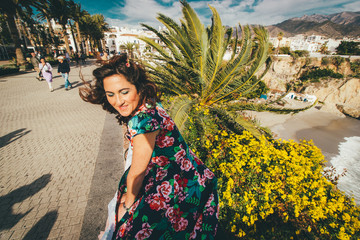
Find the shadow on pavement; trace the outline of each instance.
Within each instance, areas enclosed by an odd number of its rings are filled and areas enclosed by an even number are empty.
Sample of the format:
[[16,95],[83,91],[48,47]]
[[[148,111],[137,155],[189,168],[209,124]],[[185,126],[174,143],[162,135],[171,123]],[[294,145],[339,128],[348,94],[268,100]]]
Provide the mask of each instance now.
[[58,212],[56,211],[53,211],[49,212],[40,219],[30,230],[25,236],[22,240],[31,240],[35,239],[40,240],[44,240],[48,239],[50,232],[56,221],[58,216]]
[[[70,90],[82,85],[83,85],[81,82],[77,81],[71,81],[70,79],[70,82],[72,86],[72,88]],[[61,84],[58,88],[54,89],[54,91],[64,89],[65,91],[65,84]]]
[[10,229],[14,226],[25,216],[33,209],[29,209],[26,213],[14,214],[12,207],[17,203],[19,203],[32,196],[39,192],[42,189],[49,183],[51,178],[51,174],[46,174],[31,183],[23,186],[11,192],[6,195],[0,197],[0,230]]
[[0,148],[1,148],[9,144],[22,137],[32,131],[30,130],[26,131],[25,132],[26,128],[22,128],[7,134],[1,137],[0,138]]

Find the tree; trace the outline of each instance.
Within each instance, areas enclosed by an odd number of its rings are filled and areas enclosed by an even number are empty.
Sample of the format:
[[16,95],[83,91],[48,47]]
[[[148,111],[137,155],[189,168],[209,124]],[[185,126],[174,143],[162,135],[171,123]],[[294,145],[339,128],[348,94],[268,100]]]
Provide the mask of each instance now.
[[104,32],[109,30],[109,27],[105,20],[104,16],[101,14],[94,14],[92,17],[93,20],[95,24],[95,27],[92,31],[91,35],[95,42],[95,44],[99,49],[101,52],[104,48],[105,50],[105,45],[102,41],[104,38]]
[[76,37],[77,47],[79,50],[80,48],[82,53],[84,50],[82,44],[82,39],[79,24],[80,19],[84,16],[88,14],[86,11],[81,9],[81,4],[76,3],[72,0],[70,2],[71,19],[74,20],[77,33]]
[[336,48],[337,54],[346,55],[360,55],[359,42],[355,42],[351,41],[349,42],[345,41],[341,41],[340,45]]
[[[97,47],[100,51],[102,51],[103,45],[101,41],[104,37],[104,32],[108,30],[109,29],[104,17],[102,14],[89,15],[85,14],[87,15],[82,16],[79,22],[80,31],[81,31],[86,38],[86,47],[87,53],[89,52],[92,47],[93,46]],[[92,46],[88,46],[88,42],[92,42]]]
[[328,41],[327,41],[321,45],[320,50],[319,50],[321,54],[329,54],[328,48],[327,43],[328,45]]
[[86,53],[88,57],[90,50],[91,52],[91,46],[89,45],[91,33],[93,28],[95,27],[95,23],[94,23],[92,18],[90,14],[86,12],[88,14],[85,14],[81,17],[79,21],[79,25],[80,31],[85,38],[85,41]]
[[51,42],[55,45],[53,46],[57,47],[55,34],[54,33],[50,19],[51,14],[49,5],[49,1],[48,3],[47,1],[42,4],[42,7],[38,14],[35,16],[41,21],[42,21],[46,20],[48,27],[49,30],[48,30],[51,37]]
[[[225,52],[233,35],[233,28],[226,29],[222,24],[220,17],[216,9],[210,6],[212,13],[212,25],[206,29],[194,11],[186,1],[181,1],[184,18],[179,25],[172,19],[160,13],[157,19],[168,29],[164,31],[159,31],[145,24],[141,24],[157,35],[162,41],[165,48],[161,45],[146,37],[139,38],[158,51],[152,55],[152,62],[146,65],[151,76],[165,92],[174,94],[174,98],[170,113],[179,128],[183,128],[188,120],[190,112],[198,111],[208,113],[214,117],[218,116],[219,120],[230,129],[239,133],[243,128],[235,119],[235,113],[227,110],[227,106],[231,105],[231,101],[235,100],[234,96],[242,97],[252,92],[270,66],[270,61],[267,56],[269,45],[267,31],[262,27],[253,27],[254,35],[252,39],[250,26],[241,27],[242,35],[240,53],[236,54],[236,50],[238,46],[238,32],[237,28],[233,42],[231,59],[227,62],[223,61]],[[265,62],[267,67],[259,73],[258,72]],[[197,119],[200,126],[203,122],[201,119]]]
[[68,0],[48,0],[49,2],[49,9],[50,17],[55,19],[62,27],[62,36],[64,39],[65,44],[66,48],[66,50],[70,55],[70,50],[69,39],[67,34],[67,30],[66,26],[71,15],[70,8],[70,4]]
[[4,0],[0,1],[0,12],[5,15],[6,21],[8,24],[9,29],[11,36],[12,39],[15,46],[16,61],[18,65],[21,65],[25,63],[25,60],[24,55],[21,48],[21,43],[19,33],[15,22],[16,14],[18,14],[24,10],[25,9],[31,13],[32,13],[32,8],[30,7],[33,7],[40,10],[41,8],[41,3],[45,1],[43,0]]
[[6,17],[2,14],[0,14],[0,44],[3,45],[9,44],[13,41],[12,40],[8,27],[7,28]]
[[331,63],[336,66],[337,71],[338,71],[341,65],[345,60],[344,58],[339,56],[336,56],[331,58]]
[[120,48],[122,50],[126,50],[128,54],[131,57],[129,58],[134,58],[134,50],[137,50],[139,48],[138,44],[136,44],[132,42],[126,42],[126,43],[121,45]]

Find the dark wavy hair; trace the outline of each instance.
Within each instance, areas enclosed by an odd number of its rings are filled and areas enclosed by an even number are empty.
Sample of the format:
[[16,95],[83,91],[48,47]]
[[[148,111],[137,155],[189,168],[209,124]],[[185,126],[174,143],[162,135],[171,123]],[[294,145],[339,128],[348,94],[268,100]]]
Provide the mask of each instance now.
[[[93,72],[95,79],[95,84],[90,84],[82,80],[85,86],[79,89],[79,95],[84,101],[101,105],[103,109],[111,113],[115,114],[120,124],[127,123],[132,116],[142,104],[148,103],[155,108],[156,101],[157,102],[161,99],[156,84],[150,81],[144,68],[139,62],[135,62],[127,57],[127,54],[113,56],[110,60],[101,62],[102,66],[98,67]],[[121,116],[107,100],[103,84],[104,78],[117,74],[124,76],[129,82],[135,86],[140,98],[138,106],[130,116],[126,117]]]

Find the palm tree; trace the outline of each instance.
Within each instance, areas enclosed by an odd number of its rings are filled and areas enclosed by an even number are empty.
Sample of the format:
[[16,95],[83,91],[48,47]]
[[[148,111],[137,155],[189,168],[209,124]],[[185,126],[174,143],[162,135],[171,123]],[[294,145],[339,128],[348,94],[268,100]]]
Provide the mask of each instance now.
[[42,21],[46,20],[51,38],[51,39],[55,46],[56,45],[55,42],[56,42],[55,39],[56,38],[54,32],[51,22],[51,17],[50,19],[51,14],[49,5],[49,1],[48,3],[47,1],[42,4],[42,7],[38,14],[35,16],[41,21]]
[[81,32],[85,39],[85,43],[86,51],[87,56],[88,56],[90,51],[92,51],[91,46],[89,46],[91,32],[95,25],[92,18],[90,14],[87,13],[80,18],[79,23],[80,32]]
[[[104,37],[104,32],[109,30],[107,29],[109,29],[104,17],[102,14],[89,15],[85,14],[87,15],[82,16],[79,22],[79,26],[82,33],[86,38],[86,51],[88,55],[89,50],[93,51],[92,47],[95,47],[99,49],[99,51],[102,51],[103,45],[102,40]],[[91,46],[88,45],[88,42],[90,42]]]
[[79,23],[82,17],[88,14],[86,11],[81,9],[81,4],[76,3],[71,0],[70,3],[71,17],[73,21],[74,19],[76,30],[77,30],[77,34],[76,38],[78,49],[81,49],[81,52],[83,52],[82,40]]
[[66,48],[66,51],[70,54],[69,38],[68,38],[66,26],[67,25],[71,15],[70,14],[70,5],[69,0],[48,0],[49,2],[49,9],[50,17],[53,18],[58,21],[58,22],[62,27],[62,36],[64,39],[65,44]]
[[134,50],[138,50],[139,46],[139,45],[132,42],[126,42],[126,43],[121,45],[120,48],[122,50],[126,50],[128,54],[131,57],[129,58],[133,58],[135,57],[134,54]]
[[[20,25],[20,29],[27,38],[30,41],[31,45],[35,47],[35,49],[39,49],[39,46],[42,46],[46,48],[47,54],[49,54],[51,49],[50,42],[51,44],[51,38],[44,28],[36,19],[32,17],[32,13],[26,10],[19,12],[19,19],[21,19]],[[39,15],[37,15],[37,19],[39,19]],[[41,9],[42,12],[45,9]]]
[[39,10],[41,9],[41,3],[45,1],[43,0],[1,0],[0,3],[0,12],[4,14],[6,18],[6,20],[8,24],[10,33],[15,46],[16,60],[18,65],[21,65],[25,63],[25,59],[21,48],[21,44],[18,30],[16,25],[15,20],[17,13],[20,14],[25,8],[28,12],[32,13],[32,8],[30,7],[33,7]]
[[102,41],[104,38],[104,32],[109,30],[109,27],[105,20],[104,16],[101,14],[94,14],[92,17],[93,20],[95,24],[96,28],[94,29],[93,30],[91,35],[100,51],[105,48],[105,46]]
[[[226,62],[222,59],[233,35],[233,28],[226,29],[222,24],[220,17],[216,9],[210,6],[212,13],[212,25],[206,29],[194,11],[185,0],[181,0],[183,16],[180,27],[174,20],[160,13],[157,18],[168,29],[161,32],[145,24],[141,24],[157,35],[162,41],[166,48],[145,37],[139,38],[158,51],[151,57],[155,60],[146,65],[152,78],[168,93],[173,93],[175,98],[169,112],[179,128],[182,130],[189,118],[189,112],[196,111],[208,112],[214,116],[218,116],[224,125],[236,132],[241,132],[245,128],[235,121],[236,115],[225,108],[233,101],[254,90],[262,77],[267,71],[270,65],[268,58],[268,52],[269,44],[267,31],[262,27],[253,27],[254,35],[252,39],[250,26],[241,27],[242,37],[240,43],[241,51],[236,55],[236,50],[238,46],[238,31],[237,28],[232,47],[233,52],[230,61]],[[258,70],[266,63],[266,67],[258,74]],[[200,118],[198,123],[204,122]]]

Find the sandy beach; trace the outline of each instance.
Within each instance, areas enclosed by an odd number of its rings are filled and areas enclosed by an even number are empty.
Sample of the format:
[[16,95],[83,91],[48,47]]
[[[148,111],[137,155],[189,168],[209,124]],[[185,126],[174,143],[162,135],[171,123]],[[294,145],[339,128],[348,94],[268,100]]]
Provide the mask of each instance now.
[[360,121],[355,119],[325,112],[316,108],[311,108],[309,110],[295,114],[279,114],[267,112],[259,112],[247,111],[248,115],[253,117],[259,121],[262,126],[267,127],[271,130],[276,138],[280,138],[286,140],[292,139],[296,141],[303,140],[313,140],[314,144],[321,149],[325,157],[328,161],[333,157],[339,154],[339,147],[340,142],[343,142],[345,137],[360,136]]

